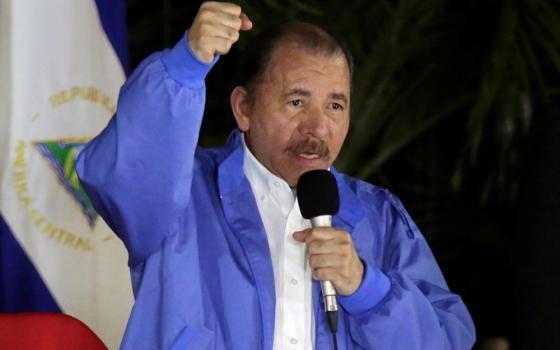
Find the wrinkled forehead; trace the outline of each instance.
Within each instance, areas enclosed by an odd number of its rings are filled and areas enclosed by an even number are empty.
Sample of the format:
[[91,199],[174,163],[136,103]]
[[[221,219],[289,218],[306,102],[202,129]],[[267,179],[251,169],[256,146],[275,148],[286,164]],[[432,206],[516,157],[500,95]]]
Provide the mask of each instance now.
[[292,40],[289,36],[282,39],[273,49],[270,54],[270,58],[265,70],[266,71],[270,70],[273,66],[284,65],[296,67],[304,60],[316,61],[319,60],[326,60],[344,66],[350,76],[350,68],[343,51],[337,47],[331,50],[327,50],[319,48],[315,48],[305,44],[295,38]]
[[349,91],[350,79],[350,71],[345,57],[342,51],[328,52],[311,50],[307,47],[296,42],[286,42],[276,46],[271,53],[270,59],[261,77],[261,83],[277,83],[284,82],[294,77],[302,77],[303,72],[314,73],[320,75],[328,75],[336,77],[341,89]]

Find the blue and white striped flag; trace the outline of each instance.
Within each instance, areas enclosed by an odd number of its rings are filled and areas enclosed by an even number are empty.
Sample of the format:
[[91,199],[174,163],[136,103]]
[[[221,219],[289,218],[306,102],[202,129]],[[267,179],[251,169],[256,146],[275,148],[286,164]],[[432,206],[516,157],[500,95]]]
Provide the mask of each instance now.
[[118,348],[133,301],[125,248],[94,210],[78,181],[74,169],[75,157],[83,145],[100,131],[114,114],[118,90],[125,78],[126,47],[124,18],[125,0],[0,0],[0,288],[0,312],[35,311],[61,311],[82,320],[111,348]]

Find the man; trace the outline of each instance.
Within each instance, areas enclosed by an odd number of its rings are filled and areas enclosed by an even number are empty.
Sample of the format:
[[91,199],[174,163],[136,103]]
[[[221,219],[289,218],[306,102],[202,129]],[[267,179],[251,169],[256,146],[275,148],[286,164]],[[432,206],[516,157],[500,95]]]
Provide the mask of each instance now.
[[[474,328],[467,310],[458,296],[450,293],[425,240],[398,200],[386,191],[336,172],[331,166],[342,147],[349,125],[351,64],[348,56],[336,41],[322,29],[305,23],[286,25],[270,35],[257,52],[257,60],[245,82],[232,91],[230,101],[239,130],[234,131],[223,149],[204,149],[196,147],[205,101],[204,78],[220,55],[226,54],[238,39],[240,30],[249,30],[253,25],[236,4],[204,2],[186,35],[172,50],[152,55],[139,66],[122,88],[116,116],[104,131],[80,154],[76,169],[96,208],[127,246],[136,301],[122,345],[126,349],[150,349],[333,349],[332,341],[324,315],[318,280],[332,280],[340,302],[338,340],[338,349],[467,349],[474,343]],[[302,173],[315,169],[330,169],[338,183],[342,208],[333,221],[335,228],[310,228],[309,222],[303,219],[292,189]]]

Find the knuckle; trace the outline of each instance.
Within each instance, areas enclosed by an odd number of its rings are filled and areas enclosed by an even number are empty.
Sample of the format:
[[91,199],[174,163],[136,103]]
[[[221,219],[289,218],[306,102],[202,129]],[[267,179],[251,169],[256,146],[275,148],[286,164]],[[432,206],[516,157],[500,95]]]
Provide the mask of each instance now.
[[315,269],[314,272],[313,272],[316,278],[321,280],[325,279],[325,274],[324,269]]
[[203,22],[201,22],[199,26],[200,27],[200,31],[202,34],[206,34],[210,31],[211,25],[207,23]]
[[307,252],[310,257],[315,255],[316,253],[317,255],[317,251],[315,247],[310,245],[307,248]]
[[228,14],[227,17],[227,19],[230,25],[234,26],[232,27],[240,26],[242,22],[239,16],[237,16],[233,14]]
[[352,246],[352,242],[351,238],[344,237],[341,242],[341,245],[345,248],[351,247]]
[[238,29],[241,28],[242,22],[242,21],[239,17],[233,16],[232,17],[232,24],[234,27]]
[[310,247],[313,247],[314,251],[314,252],[319,253],[322,249],[324,245],[325,244],[321,241],[314,241],[309,244]]
[[242,10],[240,6],[236,4],[231,4],[231,8],[232,12],[233,12],[238,16],[240,15]]
[[309,257],[309,262],[311,266],[312,267],[316,267],[317,263],[317,256],[313,255]]
[[207,46],[210,44],[209,39],[208,37],[202,36],[198,38],[198,45],[202,47],[206,47]]
[[306,235],[305,240],[306,243],[310,245],[315,243],[313,234],[311,231],[311,233]]
[[212,8],[212,7],[217,5],[218,3],[214,1],[205,1],[200,5],[200,9],[207,9]]
[[228,53],[231,47],[232,43],[230,41],[223,39],[225,40],[221,40],[219,46],[219,50],[220,54],[224,54]]
[[208,19],[211,15],[211,11],[207,9],[202,9],[202,7],[197,16],[199,20],[200,21],[204,21]]
[[239,38],[239,32],[234,30],[231,33],[231,37],[233,41],[237,41]]

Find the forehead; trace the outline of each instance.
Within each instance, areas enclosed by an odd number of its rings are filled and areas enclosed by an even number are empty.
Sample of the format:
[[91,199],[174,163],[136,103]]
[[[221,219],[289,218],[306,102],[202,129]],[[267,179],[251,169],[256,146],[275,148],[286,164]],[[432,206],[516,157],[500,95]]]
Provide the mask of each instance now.
[[340,52],[330,55],[322,53],[314,53],[305,48],[301,44],[295,43],[288,43],[284,44],[280,44],[272,51],[270,60],[263,75],[263,82],[267,82],[275,84],[281,83],[288,84],[294,84],[321,79],[326,79],[330,84],[329,88],[334,88],[348,92],[350,83],[350,74],[348,65],[344,54]]

